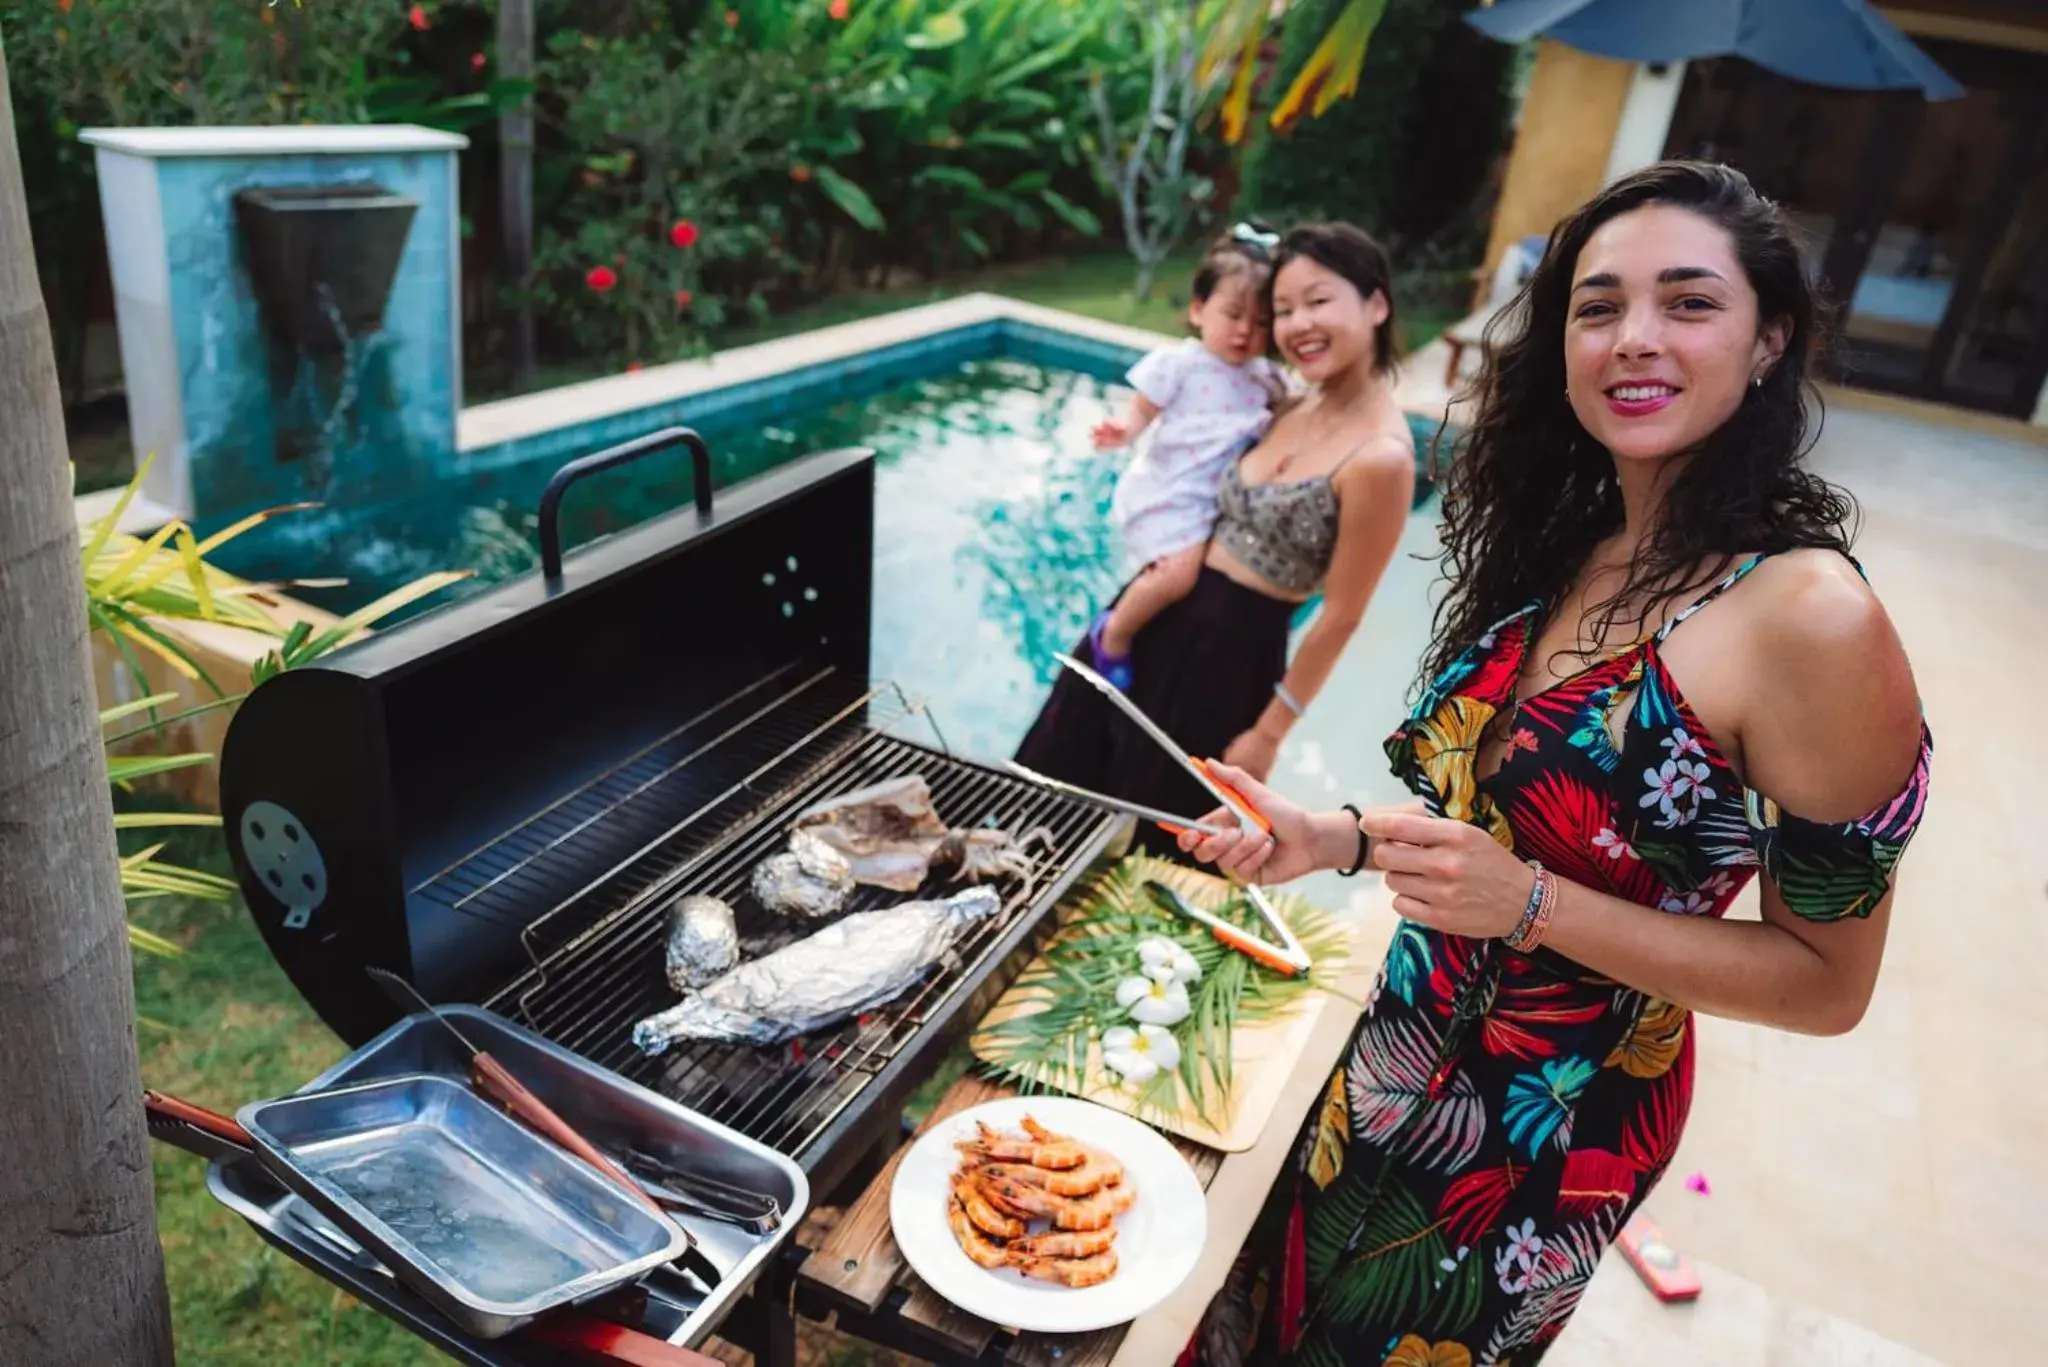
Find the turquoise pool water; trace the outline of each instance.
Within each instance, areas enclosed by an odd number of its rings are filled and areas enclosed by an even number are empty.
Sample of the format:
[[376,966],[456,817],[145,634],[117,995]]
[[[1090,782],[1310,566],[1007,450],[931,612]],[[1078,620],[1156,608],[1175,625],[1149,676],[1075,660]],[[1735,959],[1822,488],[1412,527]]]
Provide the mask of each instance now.
[[[1050,675],[1049,654],[1072,645],[1096,607],[1122,583],[1119,553],[1106,511],[1123,456],[1094,452],[1088,431],[1123,401],[1123,387],[1078,371],[1009,358],[973,360],[941,374],[794,415],[783,425],[722,432],[707,424],[717,485],[731,484],[805,452],[858,443],[878,450],[873,670],[928,700],[949,744],[966,754],[1009,754],[1033,715]],[[534,507],[555,462],[497,471],[398,507],[298,515],[266,526],[229,567],[258,577],[346,576],[346,585],[301,589],[298,596],[343,612],[431,569],[472,569],[477,578],[427,605],[537,568]],[[582,482],[566,497],[563,514],[564,544],[571,547],[689,503],[688,460],[656,457]],[[1403,558],[1390,571],[1381,598],[1420,601],[1423,566]],[[1434,435],[1417,424],[1419,444]]]

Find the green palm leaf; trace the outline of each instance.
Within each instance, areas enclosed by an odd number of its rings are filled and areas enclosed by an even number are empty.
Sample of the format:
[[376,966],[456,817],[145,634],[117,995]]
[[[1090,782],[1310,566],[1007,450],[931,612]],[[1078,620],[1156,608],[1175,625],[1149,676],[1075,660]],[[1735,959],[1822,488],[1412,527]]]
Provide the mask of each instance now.
[[1313,1329],[1297,1347],[1293,1360],[1301,1367],[1352,1367],[1352,1363],[1319,1331]]
[[1438,1289],[1423,1323],[1434,1337],[1456,1337],[1471,1328],[1480,1315],[1487,1287],[1487,1258],[1478,1249],[1471,1249]]
[[1356,1241],[1359,1251],[1355,1259],[1345,1264],[1330,1284],[1326,1306],[1333,1323],[1342,1324],[1393,1322],[1423,1314],[1431,1301],[1440,1273],[1439,1264],[1449,1253],[1442,1237],[1422,1206],[1405,1187],[1390,1181],[1368,1210]]
[[1315,969],[1303,978],[1286,978],[1258,967],[1193,925],[1159,909],[1143,891],[1146,881],[1158,879],[1232,922],[1256,929],[1255,917],[1240,899],[1215,906],[1214,881],[1147,856],[1132,856],[1112,866],[1062,904],[1060,933],[1013,984],[1012,999],[1021,998],[1024,1008],[978,1031],[974,1047],[990,1070],[1026,1091],[1059,1090],[1081,1094],[1114,1081],[1095,1070],[1090,1054],[1102,1031],[1129,1020],[1114,998],[1119,982],[1139,970],[1137,944],[1150,937],[1169,938],[1191,953],[1203,973],[1190,990],[1191,1014],[1173,1030],[1182,1051],[1179,1067],[1156,1075],[1133,1094],[1133,1111],[1144,1118],[1190,1113],[1213,1127],[1226,1115],[1234,1080],[1231,1041],[1237,1027],[1271,1019],[1294,1006],[1307,991],[1323,988],[1342,964],[1348,939],[1336,921],[1296,897],[1274,899],[1315,961]]
[[1354,1232],[1358,1230],[1373,1202],[1376,1180],[1362,1171],[1363,1164],[1349,1163],[1324,1193],[1322,1201],[1309,1210],[1304,1234],[1306,1278],[1312,1287],[1326,1281],[1349,1249]]

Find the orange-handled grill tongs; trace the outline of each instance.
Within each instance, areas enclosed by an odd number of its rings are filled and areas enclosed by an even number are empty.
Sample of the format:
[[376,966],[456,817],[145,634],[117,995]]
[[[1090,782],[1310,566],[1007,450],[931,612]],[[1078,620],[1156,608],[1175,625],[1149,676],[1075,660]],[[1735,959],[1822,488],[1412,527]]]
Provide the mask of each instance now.
[[[1252,827],[1270,834],[1273,825],[1246,796],[1215,776],[1209,763],[1191,756],[1129,698],[1090,667],[1068,655],[1056,652],[1054,658],[1109,700],[1239,820],[1240,827]],[[1218,940],[1283,973],[1307,974],[1313,963],[1305,948],[1259,887],[1242,883],[1247,900],[1280,943],[1276,946],[1178,899],[1175,909],[1206,926]]]

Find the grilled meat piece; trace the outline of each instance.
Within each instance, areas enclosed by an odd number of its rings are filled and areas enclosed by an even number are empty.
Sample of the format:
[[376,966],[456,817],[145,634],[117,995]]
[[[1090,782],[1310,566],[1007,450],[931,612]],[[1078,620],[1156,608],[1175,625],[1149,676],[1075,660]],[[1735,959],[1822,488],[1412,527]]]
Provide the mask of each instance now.
[[921,775],[909,775],[827,799],[799,813],[794,820],[795,831],[811,833],[845,858],[857,883],[912,893],[922,885],[949,830],[936,812],[929,786]]

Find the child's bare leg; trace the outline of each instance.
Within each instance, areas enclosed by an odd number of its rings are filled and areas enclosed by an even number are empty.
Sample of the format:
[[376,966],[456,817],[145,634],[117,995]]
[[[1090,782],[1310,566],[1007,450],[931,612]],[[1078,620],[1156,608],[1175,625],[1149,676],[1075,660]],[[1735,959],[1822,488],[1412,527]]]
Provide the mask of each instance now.
[[1206,543],[1199,543],[1153,561],[1136,577],[1112,610],[1101,636],[1102,648],[1114,657],[1127,656],[1137,632],[1168,607],[1186,596],[1194,587],[1207,551]]

